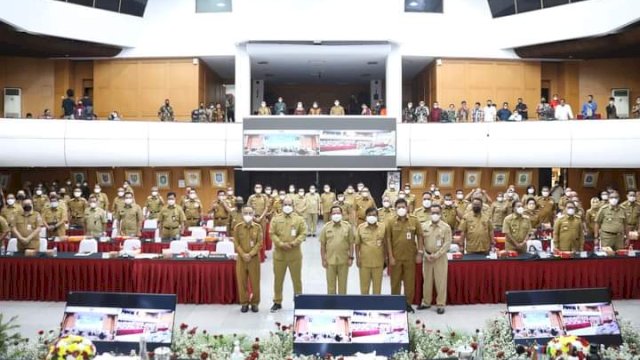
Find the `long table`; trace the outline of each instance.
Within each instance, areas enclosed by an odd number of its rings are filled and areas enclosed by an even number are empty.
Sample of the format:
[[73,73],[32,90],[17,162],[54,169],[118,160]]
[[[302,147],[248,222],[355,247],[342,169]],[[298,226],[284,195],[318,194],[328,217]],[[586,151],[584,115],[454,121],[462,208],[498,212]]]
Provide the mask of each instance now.
[[192,259],[153,260],[139,259],[102,259],[100,254],[90,257],[75,257],[70,254],[61,254],[56,258],[38,257],[8,256],[0,257],[0,300],[53,301],[66,301],[67,292],[72,291],[130,292],[176,294],[179,303],[206,304],[232,304],[238,301],[235,271],[235,261],[228,260]]
[[[63,252],[76,253],[79,249],[79,242],[61,241],[60,242],[48,241],[47,247],[50,249],[57,248],[58,252]],[[151,242],[142,240],[141,243],[141,252],[146,253],[152,253],[161,254],[162,250],[170,248],[170,243],[166,242]],[[116,241],[102,242],[98,242],[98,252],[105,252],[120,251],[124,241],[118,240]],[[216,248],[216,244],[213,242],[190,242],[188,245],[189,250],[206,250],[215,252]]]

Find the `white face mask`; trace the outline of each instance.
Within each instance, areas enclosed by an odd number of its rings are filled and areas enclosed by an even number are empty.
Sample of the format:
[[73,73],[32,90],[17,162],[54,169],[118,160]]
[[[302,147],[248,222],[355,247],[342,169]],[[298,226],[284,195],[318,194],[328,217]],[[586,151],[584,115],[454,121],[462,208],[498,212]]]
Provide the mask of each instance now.
[[398,197],[400,199],[405,199],[406,195],[404,194],[399,194]]
[[348,188],[347,193],[351,194],[355,191],[353,189],[349,189]]
[[450,200],[445,200],[444,202],[445,206],[450,206],[454,203]]
[[368,216],[367,215],[366,220],[368,224],[373,224],[377,223],[377,217],[375,216]]
[[325,187],[324,190],[324,192],[329,192],[330,190],[330,188],[329,187]]
[[287,205],[283,206],[283,209],[282,209],[285,214],[289,214],[293,212],[293,207],[289,205]]
[[14,205],[15,203],[15,199],[11,198],[12,199],[7,199],[7,204],[10,205]]
[[280,200],[284,200],[286,196],[287,195],[281,195],[279,196]]
[[567,208],[567,214],[571,216],[575,214],[575,208]]
[[310,188],[310,193],[315,194],[316,190],[315,188],[311,189]]
[[628,196],[629,203],[630,202],[634,202],[636,201],[636,197],[634,196]]
[[339,106],[339,102],[335,102],[334,104],[335,106]]
[[289,189],[290,194],[291,193],[295,192],[295,188],[291,187]]
[[517,207],[516,209],[516,213],[522,215],[524,212],[524,208],[522,207]]
[[527,207],[529,210],[534,210],[536,207],[536,205],[534,204],[528,204]]
[[332,214],[331,217],[332,221],[336,223],[340,222],[342,219],[342,215],[340,214]]
[[549,196],[549,192],[547,191],[543,191],[542,194],[543,197],[547,197]]
[[41,195],[42,195],[42,191],[41,190],[37,190],[36,193],[38,196]]
[[298,192],[299,196],[304,196],[304,192]]
[[529,189],[527,190],[528,194],[534,194],[535,190],[533,189]]
[[229,191],[226,193],[230,196],[233,196],[233,191]]
[[155,197],[158,195],[158,192],[156,191],[154,191],[150,194]]
[[51,207],[53,208],[57,208],[59,204],[57,201],[54,201],[50,203]]
[[434,196],[439,197],[440,196],[440,192],[439,191],[435,191],[434,194]]
[[100,193],[101,191],[101,189],[97,188],[95,190],[94,188],[94,193]]
[[367,192],[363,192],[362,195],[364,198],[368,198],[369,197],[369,193]]
[[74,192],[74,196],[77,198],[81,196],[81,192]]
[[345,201],[344,200],[344,197],[338,197],[338,201],[341,202]]
[[247,214],[243,215],[243,218],[246,223],[251,223],[253,220],[253,215],[250,215]]
[[123,197],[124,196],[124,192],[118,192],[117,194],[119,197]]
[[168,201],[168,205],[170,206],[174,206],[175,204],[175,199],[169,199]]
[[500,202],[501,202],[505,199],[502,197],[497,197],[497,201]]
[[189,198],[191,199],[195,199],[196,198],[196,194],[189,194]]
[[458,200],[461,200],[465,197],[461,194],[457,194],[456,197]]
[[222,195],[220,197],[219,195],[219,200],[223,201],[226,200],[226,196]]
[[384,201],[383,203],[383,207],[388,208],[390,207],[391,203],[388,201]]
[[608,198],[608,194],[602,194],[601,197],[602,200],[607,200]]
[[95,208],[97,207],[97,203],[96,202],[92,202],[89,204],[91,208]]
[[398,216],[403,217],[407,214],[407,209],[405,208],[398,208],[396,211]]
[[254,190],[256,194],[258,194],[262,193],[262,188],[255,188]]
[[610,198],[609,201],[610,205],[615,206],[618,204],[618,198]]
[[431,206],[431,202],[432,204],[431,200],[423,200],[423,202],[422,203],[424,208],[430,208]]
[[438,222],[440,220],[441,216],[440,214],[431,214],[431,218],[432,222]]
[[271,195],[272,191],[271,189],[266,189],[265,192],[265,194],[270,195]]
[[129,198],[127,198],[124,200],[125,204],[129,205],[133,203],[133,199]]

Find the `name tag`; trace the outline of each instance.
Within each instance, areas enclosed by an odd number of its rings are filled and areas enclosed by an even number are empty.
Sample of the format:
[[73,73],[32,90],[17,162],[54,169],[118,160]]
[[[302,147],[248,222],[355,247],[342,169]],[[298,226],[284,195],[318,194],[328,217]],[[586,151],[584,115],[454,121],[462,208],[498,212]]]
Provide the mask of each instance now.
[[442,239],[437,239],[436,242],[436,247],[441,247],[442,245]]
[[255,243],[252,239],[250,242],[250,247],[254,247]]
[[297,230],[294,228],[292,228],[291,231],[291,236],[293,236],[293,237],[297,236]]
[[32,230],[32,225],[30,224],[27,225],[27,229],[28,231]]
[[406,235],[406,239],[408,240],[412,240],[412,234],[411,232],[407,232]]

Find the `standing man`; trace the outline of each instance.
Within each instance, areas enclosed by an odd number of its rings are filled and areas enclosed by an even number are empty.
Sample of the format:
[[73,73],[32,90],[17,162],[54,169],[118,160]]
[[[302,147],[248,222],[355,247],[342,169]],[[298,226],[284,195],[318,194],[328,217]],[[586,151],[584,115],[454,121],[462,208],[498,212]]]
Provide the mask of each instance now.
[[395,210],[391,205],[392,203],[389,198],[385,196],[382,200],[382,207],[378,209],[375,215],[375,216],[380,219],[376,220],[382,223],[386,223],[387,220],[392,217],[396,214]]
[[42,187],[38,187],[35,192],[35,196],[33,197],[33,201],[34,211],[41,213],[48,204],[49,202],[49,196],[45,195],[43,190]]
[[42,214],[43,222],[47,229],[47,238],[57,237],[60,238],[66,235],[66,224],[68,217],[64,207],[59,206],[58,196],[52,194],[49,198],[49,205],[44,208]]
[[495,122],[496,120],[497,112],[496,108],[493,103],[491,99],[487,100],[487,105],[484,107],[483,112],[484,117],[483,120],[485,122]]
[[583,104],[581,111],[581,113],[584,119],[591,119],[595,118],[596,112],[598,107],[593,97],[593,95],[588,95],[587,100],[588,101]]
[[356,226],[355,213],[352,204],[346,201],[345,194],[338,194],[337,197],[337,201],[336,199],[335,205],[339,206],[342,210],[342,214],[346,217],[346,221],[347,221],[352,224],[351,225],[355,227]]
[[[266,231],[266,215],[268,212],[268,208],[269,200],[268,196],[263,193],[263,189],[262,184],[258,183],[254,187],[254,193],[248,198],[247,205],[253,209],[255,217],[254,221],[258,223],[261,227],[263,231]],[[242,211],[240,208],[240,213]],[[264,233],[263,236],[264,239]]]
[[279,97],[277,102],[274,105],[274,115],[286,115],[287,113],[287,106],[282,97]]
[[17,242],[18,253],[24,254],[27,249],[38,251],[40,244],[39,234],[42,226],[43,226],[41,215],[33,210],[32,199],[25,199],[22,205],[23,211],[24,212],[16,216],[14,225],[12,229],[14,235],[16,236],[18,243]]
[[423,193],[422,200],[422,207],[415,210],[413,214],[418,220],[422,224],[428,221],[430,217],[432,201],[432,193],[427,191]]
[[116,213],[120,211],[124,206],[124,189],[120,187],[120,188],[117,189],[117,195],[113,200],[111,212],[115,214]]
[[608,198],[609,204],[602,206],[596,217],[596,221],[594,226],[596,235],[600,241],[600,247],[610,247],[614,250],[619,250],[628,246],[628,240],[625,241],[626,235],[628,231],[626,219],[626,212],[622,207],[618,205],[619,196],[617,191],[613,191]]
[[[331,191],[330,185],[324,184],[324,193],[320,196],[321,198],[321,212],[323,216],[323,222],[327,224],[330,220],[330,210],[336,200],[336,194]],[[343,212],[343,216],[347,216],[347,214]]]
[[495,243],[493,230],[493,226],[488,215],[483,213],[483,202],[481,198],[477,197],[472,200],[472,211],[467,213],[463,216],[459,227],[461,232],[460,244],[465,249],[465,253],[472,254],[487,254]]
[[423,231],[417,218],[412,215],[408,215],[408,205],[404,199],[398,199],[395,204],[396,212],[396,216],[389,219],[386,225],[386,231],[385,235],[387,246],[391,276],[391,293],[399,296],[401,287],[403,285],[407,303],[407,312],[415,312],[411,304],[414,298],[415,288],[415,275],[416,263],[422,263],[423,247]]
[[16,203],[16,199],[14,194],[8,194],[6,200],[6,204],[0,212],[0,215],[5,218],[10,228],[14,228],[16,217],[23,214],[23,209],[20,205]]
[[442,215],[442,220],[450,226],[452,232],[455,232],[458,226],[458,222],[457,211],[451,194],[447,193],[444,197],[443,205],[441,211]]
[[[254,210],[250,207],[246,206],[242,208],[243,223],[236,224],[233,230],[233,235],[235,250],[238,255],[236,263],[236,276],[238,287],[239,301],[241,305],[241,312],[246,313],[251,305],[251,311],[255,313],[259,312],[260,294],[260,259],[259,255],[263,244],[263,229],[258,223],[254,222],[255,215]],[[247,284],[247,279],[251,287],[252,293],[251,299],[249,299]]]
[[306,226],[303,218],[293,212],[293,200],[287,197],[283,201],[283,213],[273,218],[270,225],[270,235],[275,248],[273,255],[274,279],[274,303],[271,308],[271,312],[276,312],[282,308],[282,287],[287,269],[289,269],[295,296],[302,293],[301,271],[302,265],[302,254],[300,246],[305,239],[306,230]]
[[69,224],[76,228],[83,229],[84,225],[84,215],[85,211],[88,206],[87,201],[82,196],[82,190],[79,188],[75,188],[73,192],[73,198],[67,204],[69,214]]
[[182,208],[176,205],[176,196],[175,192],[169,192],[167,195],[167,205],[163,207],[159,214],[158,221],[158,227],[160,230],[160,236],[163,241],[178,240],[186,222],[186,217]]
[[505,200],[502,192],[497,194],[496,201],[491,204],[490,209],[490,218],[492,222],[494,228],[499,230],[502,229],[503,224],[504,220],[511,211],[511,203]]
[[366,210],[372,207],[376,207],[375,201],[372,198],[368,188],[363,187],[360,193],[360,197],[355,199],[355,208],[357,219],[357,226],[365,222],[366,214]]
[[101,192],[101,187],[97,183],[94,187],[94,193],[98,201],[98,206],[102,209],[106,211],[109,207],[109,201],[108,196],[104,193]]
[[[294,199],[294,209],[296,213],[304,219],[305,214],[307,207],[307,203],[305,197],[305,192],[303,188],[299,188],[297,196],[294,196],[293,201]],[[306,231],[309,231],[308,227]],[[309,235],[311,234],[306,234]]]
[[625,211],[626,215],[626,219],[629,231],[636,231],[639,229],[640,217],[640,204],[638,204],[635,191],[630,189],[627,194],[627,200],[620,205]]
[[331,207],[331,222],[325,224],[320,235],[322,266],[326,269],[327,291],[328,295],[335,295],[337,286],[337,294],[342,295],[346,295],[347,291],[347,280],[349,269],[353,263],[353,254],[354,236],[351,224],[343,220],[342,213],[342,209],[338,206]]
[[[222,226],[229,228],[230,224],[230,215],[233,210],[226,201],[227,199],[225,191],[221,189],[217,191],[217,199],[213,204],[209,212],[211,218],[213,219],[215,227]],[[233,229],[229,229],[229,232],[233,231]]]
[[446,255],[449,250],[452,240],[452,230],[450,226],[441,220],[441,209],[440,205],[432,205],[430,216],[430,220],[422,224],[422,230],[424,233],[424,251],[423,274],[424,278],[423,289],[423,298],[418,310],[421,310],[430,308],[433,300],[433,288],[435,279],[437,314],[444,314],[447,296],[447,288],[448,260]]
[[197,196],[195,189],[190,189],[188,196],[188,200],[184,202],[183,208],[187,221],[187,226],[199,226],[200,224],[202,209],[202,205],[200,201]]
[[320,212],[321,202],[320,196],[316,192],[316,187],[312,184],[309,189],[309,193],[305,195],[306,204],[305,213],[304,213],[307,226],[307,230],[311,236],[316,237],[316,230],[318,219],[318,215]]
[[141,230],[144,219],[141,207],[133,202],[133,193],[127,191],[125,193],[124,208],[113,217],[118,220],[119,230],[119,235],[124,236],[141,237]]
[[531,223],[528,216],[524,215],[524,207],[521,201],[515,201],[512,206],[513,212],[504,219],[502,227],[502,231],[505,235],[505,249],[511,251],[516,251],[520,254],[527,252],[527,242],[531,228]]
[[528,120],[528,108],[526,104],[524,103],[522,98],[518,98],[517,100],[517,104],[515,107],[514,112],[516,112],[516,111],[522,116],[522,120],[524,121]]
[[[405,199],[407,203],[408,207],[408,212],[413,213],[415,208],[415,204],[416,196],[411,192],[411,188],[409,184],[410,183],[406,183],[404,187],[404,191]],[[402,198],[400,193],[397,197]],[[396,203],[391,203],[394,204]]]
[[539,220],[541,224],[551,224],[553,220],[555,214],[556,208],[556,204],[554,200],[550,195],[550,191],[548,186],[544,186],[541,192],[541,196],[537,197],[536,201],[538,206],[539,212]]
[[147,219],[157,219],[161,210],[164,205],[164,201],[158,192],[158,189],[155,185],[151,190],[151,195],[147,197],[145,204],[145,209],[146,215],[145,213]]
[[390,183],[388,188],[383,194],[383,198],[388,196],[388,198],[391,203],[395,203],[398,197],[398,191],[397,187],[395,183]]
[[557,220],[554,226],[553,244],[555,249],[562,251],[582,251],[584,244],[584,236],[582,220],[579,216],[576,215],[576,205],[571,201],[566,203],[565,209],[566,215]]
[[378,211],[374,208],[369,208],[366,212],[366,223],[359,225],[356,231],[355,238],[356,263],[359,269],[360,289],[362,295],[377,295],[381,294],[381,290],[385,255],[385,241],[386,227],[385,222],[378,221]]
[[165,102],[163,106],[161,106],[158,112],[159,119],[164,122],[167,121],[174,121],[174,112],[172,107],[171,107],[169,99],[165,99]]
[[345,115],[345,111],[343,107],[340,105],[340,101],[339,100],[335,100],[334,102],[334,106],[331,107],[329,116],[330,115],[335,116],[343,116]]
[[89,198],[89,205],[84,214],[85,228],[85,235],[93,237],[98,238],[106,234],[105,229],[107,222],[107,215],[106,211],[98,206],[98,200],[94,193]]

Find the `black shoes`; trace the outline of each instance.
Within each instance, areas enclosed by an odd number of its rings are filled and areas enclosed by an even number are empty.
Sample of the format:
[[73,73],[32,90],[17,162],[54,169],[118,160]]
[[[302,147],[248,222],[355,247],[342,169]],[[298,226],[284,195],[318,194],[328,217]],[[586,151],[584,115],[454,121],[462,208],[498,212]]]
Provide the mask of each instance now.
[[431,307],[431,305],[427,305],[421,304],[417,307],[417,310],[423,310],[430,309]]
[[251,310],[253,313],[257,313],[259,310],[258,305],[251,305]]
[[437,314],[441,315],[445,313],[445,309],[443,307],[439,307],[437,310]]
[[282,309],[282,308],[281,304],[274,303],[270,310],[271,313],[274,313]]
[[409,313],[415,313],[414,309],[413,309],[412,305],[408,304],[407,303],[406,310]]
[[242,313],[247,313],[249,309],[249,306],[247,305],[242,305],[241,310]]

